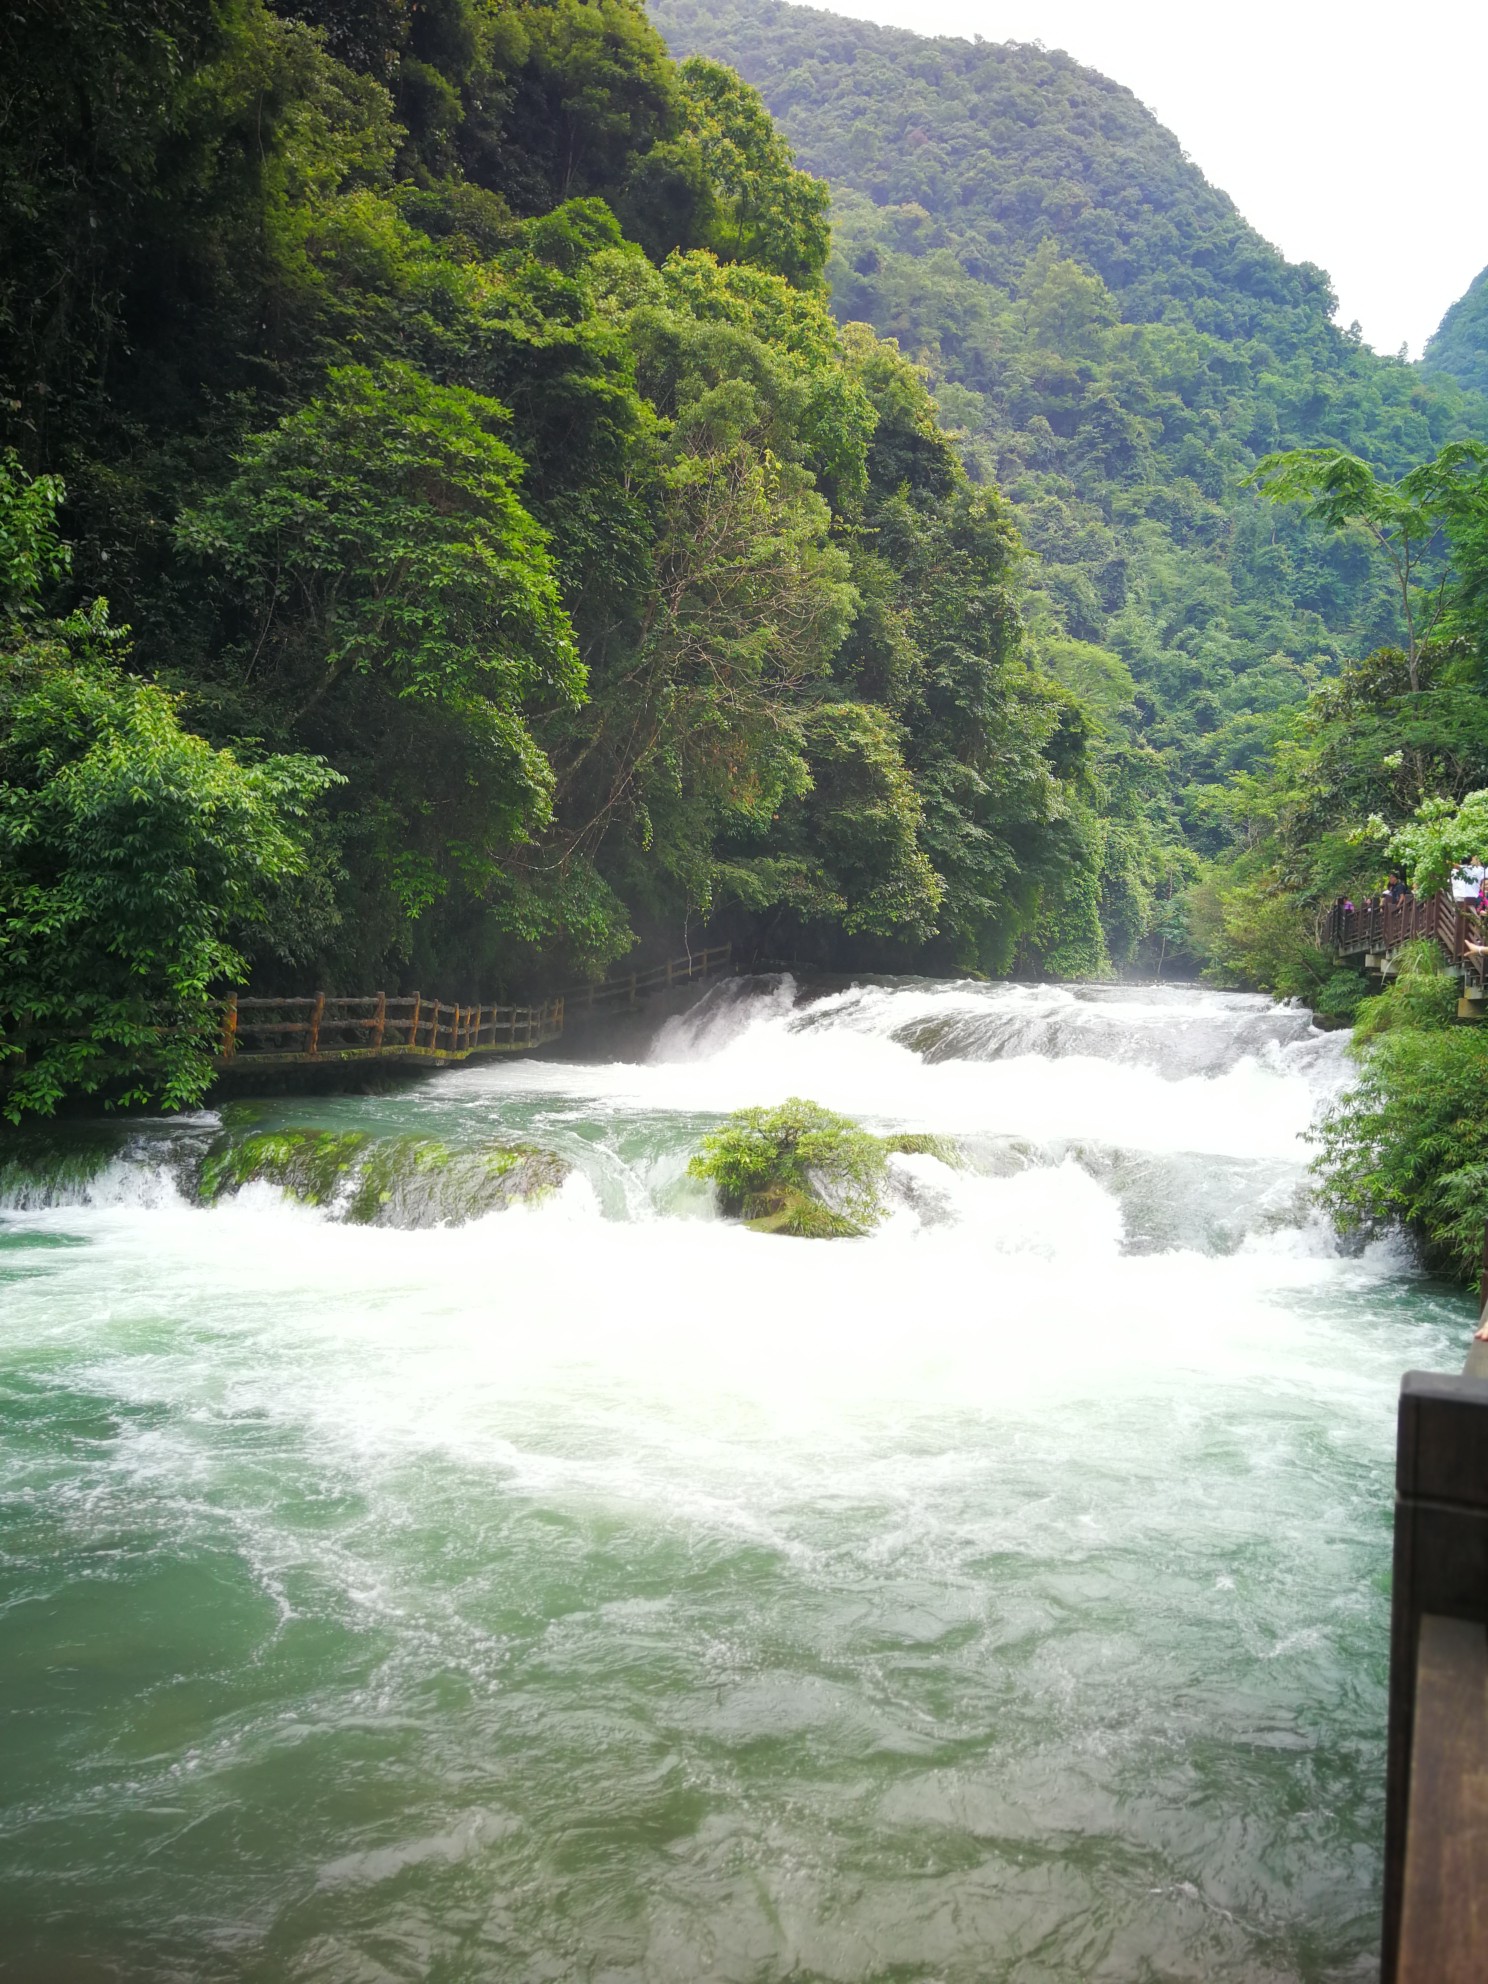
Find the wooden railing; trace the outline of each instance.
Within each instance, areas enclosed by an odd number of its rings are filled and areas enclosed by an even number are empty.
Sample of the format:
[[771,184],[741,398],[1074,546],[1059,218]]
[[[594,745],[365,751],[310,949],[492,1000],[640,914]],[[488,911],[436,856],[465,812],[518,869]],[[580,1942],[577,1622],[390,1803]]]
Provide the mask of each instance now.
[[541,1006],[461,1005],[426,999],[419,994],[391,998],[384,994],[340,997],[320,994],[296,998],[229,997],[224,1010],[221,1058],[226,1063],[245,1055],[300,1059],[388,1053],[463,1058],[473,1051],[530,1049],[562,1035],[564,1006],[562,996]]
[[587,1015],[635,1005],[650,992],[707,978],[730,965],[731,947],[718,945],[648,970],[572,989],[538,1005],[459,1004],[412,995],[310,995],[284,998],[230,995],[223,1006],[219,1067],[250,1059],[256,1063],[301,1064],[370,1057],[449,1061],[480,1054],[529,1050],[559,1038],[575,1010]]
[[603,1012],[637,1004],[640,998],[654,992],[708,977],[727,967],[732,957],[731,945],[723,945],[706,949],[642,972],[623,975],[594,984],[568,988],[563,996],[569,1019],[593,1012]]
[[1426,898],[1381,903],[1373,909],[1346,911],[1339,905],[1331,912],[1327,934],[1334,949],[1341,957],[1374,956],[1384,957],[1404,943],[1426,939],[1437,941],[1452,963],[1460,968],[1466,983],[1481,991],[1488,982],[1488,958],[1468,946],[1487,943],[1488,920],[1462,902],[1456,901],[1447,890]]

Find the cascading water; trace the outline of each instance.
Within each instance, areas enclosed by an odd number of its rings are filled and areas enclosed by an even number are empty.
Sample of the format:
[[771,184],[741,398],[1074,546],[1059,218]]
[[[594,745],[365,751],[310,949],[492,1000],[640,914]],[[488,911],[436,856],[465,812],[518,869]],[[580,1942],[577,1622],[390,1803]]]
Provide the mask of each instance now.
[[[1345,1257],[1307,1209],[1304,1128],[1343,1074],[1340,1039],[1261,999],[1194,991],[884,982],[806,997],[787,979],[720,985],[628,1062],[532,1060],[469,1067],[393,1094],[231,1106],[234,1133],[296,1125],[473,1147],[501,1137],[554,1151],[574,1168],[548,1200],[434,1230],[361,1229],[256,1182],[204,1210],[189,1187],[218,1123],[136,1127],[113,1159],[10,1180],[0,1235],[0,1674],[0,1976],[29,1980],[787,1980],[1336,1980],[1373,1974],[1382,1799],[1390,1454],[1398,1372],[1457,1359],[1464,1307],[1384,1247]],[[794,1093],[887,1127],[954,1137],[967,1162],[897,1157],[893,1215],[866,1241],[785,1241],[728,1225],[685,1170],[698,1136],[729,1109]]]

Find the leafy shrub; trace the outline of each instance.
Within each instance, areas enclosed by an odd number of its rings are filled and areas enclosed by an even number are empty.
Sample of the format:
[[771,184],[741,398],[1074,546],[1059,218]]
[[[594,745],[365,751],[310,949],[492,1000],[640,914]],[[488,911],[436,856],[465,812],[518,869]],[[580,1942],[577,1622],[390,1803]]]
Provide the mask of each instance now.
[[1369,1005],[1369,984],[1362,972],[1345,967],[1333,971],[1308,1000],[1318,1021],[1344,1024],[1359,1021]]
[[105,600],[56,620],[38,613],[39,590],[68,563],[53,526],[63,487],[55,478],[27,479],[12,459],[0,459],[0,1089],[0,1118],[50,1114],[67,1095],[103,1092],[113,1103],[193,1104],[209,1086],[219,1020],[215,992],[247,975],[239,943],[268,920],[276,892],[305,872],[307,822],[314,805],[339,778],[319,760],[300,755],[239,757],[184,729],[175,696],[127,672],[126,630],[111,626]]
[[[1417,974],[1418,983],[1394,987],[1374,1005],[1381,1015],[1364,1047],[1361,1076],[1315,1133],[1321,1149],[1314,1167],[1320,1178],[1319,1197],[1342,1232],[1368,1232],[1401,1222],[1421,1239],[1428,1265],[1466,1280],[1476,1279],[1488,1206],[1488,1032],[1477,1028],[1387,1024],[1410,1001],[1423,1002],[1441,991],[1426,974]],[[1450,975],[1440,971],[1432,976],[1450,987]]]
[[886,1144],[845,1117],[794,1096],[774,1109],[754,1108],[738,1111],[709,1136],[689,1165],[689,1175],[714,1183],[724,1211],[770,1230],[788,1232],[801,1237],[853,1237],[870,1230],[883,1216],[881,1189],[887,1166]]
[[1403,946],[1394,956],[1396,975],[1378,997],[1364,1001],[1355,1027],[1354,1049],[1357,1054],[1382,1035],[1399,1030],[1435,1030],[1455,1026],[1458,991],[1457,976],[1446,968],[1441,950],[1433,939],[1424,939]]

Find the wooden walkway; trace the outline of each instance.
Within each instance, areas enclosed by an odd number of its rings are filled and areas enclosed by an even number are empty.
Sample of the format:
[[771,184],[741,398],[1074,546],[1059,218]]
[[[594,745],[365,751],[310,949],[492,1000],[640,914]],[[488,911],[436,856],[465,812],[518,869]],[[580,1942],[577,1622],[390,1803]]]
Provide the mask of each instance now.
[[474,1056],[529,1051],[562,1037],[566,1020],[631,1008],[654,992],[712,977],[731,967],[731,946],[712,947],[651,969],[568,990],[539,1005],[460,1004],[425,998],[421,993],[390,997],[385,993],[339,996],[324,993],[288,998],[229,996],[224,1004],[218,1068],[331,1066],[374,1059],[421,1064],[460,1063]]
[[1454,899],[1449,891],[1441,891],[1429,898],[1384,904],[1373,910],[1346,913],[1338,906],[1331,912],[1328,936],[1335,953],[1342,961],[1361,964],[1366,971],[1394,976],[1393,956],[1404,944],[1424,940],[1436,941],[1463,982],[1458,1006],[1459,1018],[1476,1019],[1483,1017],[1488,990],[1488,957],[1469,948],[1473,945],[1488,945],[1488,919]]
[[[1407,1372],[1399,1403],[1389,1691],[1381,1984],[1480,1984],[1488,1974],[1488,1889],[1480,1876],[1488,1853],[1488,1343],[1474,1339],[1461,1377]],[[1488,1323],[1488,1234],[1486,1227],[1479,1290],[1479,1329]]]

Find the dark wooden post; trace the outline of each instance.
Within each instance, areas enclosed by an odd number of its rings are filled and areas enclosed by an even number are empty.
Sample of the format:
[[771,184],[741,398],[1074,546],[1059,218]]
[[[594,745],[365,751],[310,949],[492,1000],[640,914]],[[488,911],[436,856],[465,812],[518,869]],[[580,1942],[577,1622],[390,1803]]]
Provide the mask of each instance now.
[[[1487,1738],[1488,1652],[1482,1641],[1488,1610],[1488,1381],[1477,1375],[1475,1353],[1462,1377],[1410,1372],[1403,1379],[1399,1409],[1387,1763],[1382,1984],[1466,1984],[1488,1974],[1488,1920],[1478,1902],[1477,1871],[1488,1843],[1488,1807],[1473,1775]],[[1469,1723],[1448,1702],[1465,1650],[1474,1650],[1476,1678],[1467,1692],[1477,1712]],[[1467,1884],[1448,1878],[1457,1861],[1475,1869]]]
[[238,1013],[237,994],[235,990],[228,995],[224,1005],[221,1041],[221,1059],[229,1061],[235,1056],[237,1041]]
[[413,1006],[408,1035],[408,1047],[417,1048],[421,1013],[421,995],[417,992],[412,996]]
[[385,991],[380,991],[377,996],[376,1010],[372,1034],[372,1050],[379,1053],[383,1047],[386,1024],[386,1015],[387,999]]

